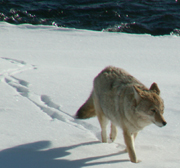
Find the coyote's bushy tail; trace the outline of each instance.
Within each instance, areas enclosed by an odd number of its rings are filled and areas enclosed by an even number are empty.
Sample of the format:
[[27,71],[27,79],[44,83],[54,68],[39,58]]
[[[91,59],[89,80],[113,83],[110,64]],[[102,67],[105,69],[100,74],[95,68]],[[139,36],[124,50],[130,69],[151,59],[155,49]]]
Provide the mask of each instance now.
[[92,92],[90,96],[85,103],[79,108],[76,114],[76,118],[79,119],[85,119],[90,118],[96,116],[96,113],[95,112],[93,100],[92,94]]

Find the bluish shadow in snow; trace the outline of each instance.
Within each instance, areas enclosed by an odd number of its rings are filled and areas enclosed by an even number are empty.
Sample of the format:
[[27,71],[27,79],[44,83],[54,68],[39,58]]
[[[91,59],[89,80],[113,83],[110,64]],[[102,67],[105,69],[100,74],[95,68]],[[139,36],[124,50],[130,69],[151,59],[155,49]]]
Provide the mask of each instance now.
[[117,153],[108,155],[93,157],[80,159],[78,160],[71,160],[61,159],[61,158],[71,154],[68,150],[73,149],[79,147],[83,145],[91,145],[99,143],[100,142],[91,142],[80,144],[69,146],[50,149],[46,149],[52,144],[48,141],[38,141],[40,142],[36,142],[22,145],[10,148],[0,151],[0,167],[3,168],[58,168],[77,168],[96,165],[117,163],[130,161],[128,160],[114,160],[106,162],[100,162],[86,163],[88,162],[103,158],[121,154],[123,153]]
[[12,63],[25,65],[26,63],[26,62],[19,60],[5,57],[0,57],[3,59],[10,61]]

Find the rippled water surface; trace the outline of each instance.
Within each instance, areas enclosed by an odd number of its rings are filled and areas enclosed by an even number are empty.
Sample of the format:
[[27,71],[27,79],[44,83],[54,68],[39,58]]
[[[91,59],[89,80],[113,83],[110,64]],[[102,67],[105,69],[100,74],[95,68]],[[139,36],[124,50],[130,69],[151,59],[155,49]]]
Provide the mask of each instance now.
[[26,23],[35,24],[52,25],[61,27],[65,27],[91,30],[120,32],[137,33],[141,34],[146,33],[154,35],[163,35],[172,33],[179,35],[180,25],[180,2],[173,0],[107,0],[103,0],[99,1],[95,0],[42,0],[33,1],[27,0],[0,0],[0,21],[4,21],[15,24],[21,24]]

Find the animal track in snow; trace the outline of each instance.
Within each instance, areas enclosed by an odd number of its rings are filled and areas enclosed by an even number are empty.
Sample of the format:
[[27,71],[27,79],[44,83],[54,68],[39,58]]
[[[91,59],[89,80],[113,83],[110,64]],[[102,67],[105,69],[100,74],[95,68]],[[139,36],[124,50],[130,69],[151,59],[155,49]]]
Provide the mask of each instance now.
[[31,102],[38,107],[44,112],[48,115],[53,119],[55,119],[55,118],[64,122],[69,122],[69,119],[67,119],[67,116],[60,115],[56,110],[49,107],[41,100],[41,96],[38,95],[29,90],[29,88],[20,84],[19,80],[15,81],[17,80],[14,80],[18,78],[12,78],[11,76],[7,78],[5,78],[6,83],[10,86],[16,89],[17,92],[21,95],[26,98]]
[[41,101],[43,101],[47,106],[55,109],[58,110],[63,113],[67,115],[67,116],[74,117],[69,114],[61,110],[59,105],[56,104],[52,102],[50,98],[46,95],[41,95]]
[[58,110],[60,109],[60,106],[52,102],[50,98],[46,95],[41,95],[41,99],[47,106],[52,107]]
[[10,58],[2,57],[0,58],[10,61],[12,63],[14,63],[22,66],[26,64],[26,62],[19,60]]
[[28,87],[29,85],[29,83],[27,81],[19,79],[13,76],[10,76],[19,82],[19,84],[21,84],[23,86]]
[[[71,121],[79,125],[79,126],[83,126],[85,129],[89,130],[93,130],[93,132],[95,132],[97,131],[97,127],[96,127],[81,120],[75,119],[74,120],[74,116],[72,116],[66,112],[62,111],[60,108],[60,106],[52,102],[50,98],[46,95],[41,95],[41,99],[47,106],[55,109],[59,111],[67,116],[69,116],[71,119]],[[96,135],[95,133],[96,137],[98,137],[99,140],[99,134],[98,136],[96,132]]]
[[[0,57],[0,58],[8,61],[13,64],[17,65],[17,68],[15,69],[9,69],[4,72],[2,72],[4,73],[0,75],[3,76],[9,76],[13,77],[13,75],[19,73],[29,70],[37,69],[38,68],[34,65],[27,64],[26,62],[20,60],[9,58],[4,57]],[[27,85],[28,83],[26,81],[22,80],[19,79],[19,82],[23,85]]]
[[26,98],[32,103],[38,107],[44,112],[48,115],[53,119],[57,119],[63,122],[65,122],[78,128],[84,130],[86,130],[92,133],[97,139],[97,127],[96,127],[81,120],[78,120],[66,112],[65,112],[62,110],[61,110],[60,106],[52,101],[49,96],[45,95],[43,95],[39,96],[39,95],[30,91],[28,87],[29,85],[30,84],[26,81],[18,78],[14,76],[15,74],[23,72],[27,70],[34,70],[38,68],[34,65],[30,65],[23,61],[9,58],[1,57],[1,59],[4,59],[10,62],[10,63],[17,64],[18,68],[16,69],[11,70],[3,74],[5,83],[12,87],[22,96]]
[[96,127],[83,121],[77,120],[72,116],[66,112],[62,111],[60,108],[60,106],[52,102],[50,98],[46,95],[39,96],[28,89],[27,87],[20,85],[18,81],[16,82],[6,78],[5,80],[7,84],[16,89],[17,92],[24,97],[25,97],[30,101],[53,119],[57,119],[63,122],[65,122],[78,128],[83,130],[87,130],[95,135],[97,135],[93,133],[95,131],[98,129]]

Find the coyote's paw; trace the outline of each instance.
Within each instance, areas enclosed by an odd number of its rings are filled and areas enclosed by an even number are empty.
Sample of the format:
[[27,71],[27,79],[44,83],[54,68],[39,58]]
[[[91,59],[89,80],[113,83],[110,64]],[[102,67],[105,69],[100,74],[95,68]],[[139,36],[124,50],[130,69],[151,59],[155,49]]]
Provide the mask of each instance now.
[[116,138],[117,137],[114,137],[110,136],[111,143],[112,142],[114,142]]
[[142,161],[140,160],[135,160],[137,161],[132,161],[130,162],[136,163],[140,163]]

